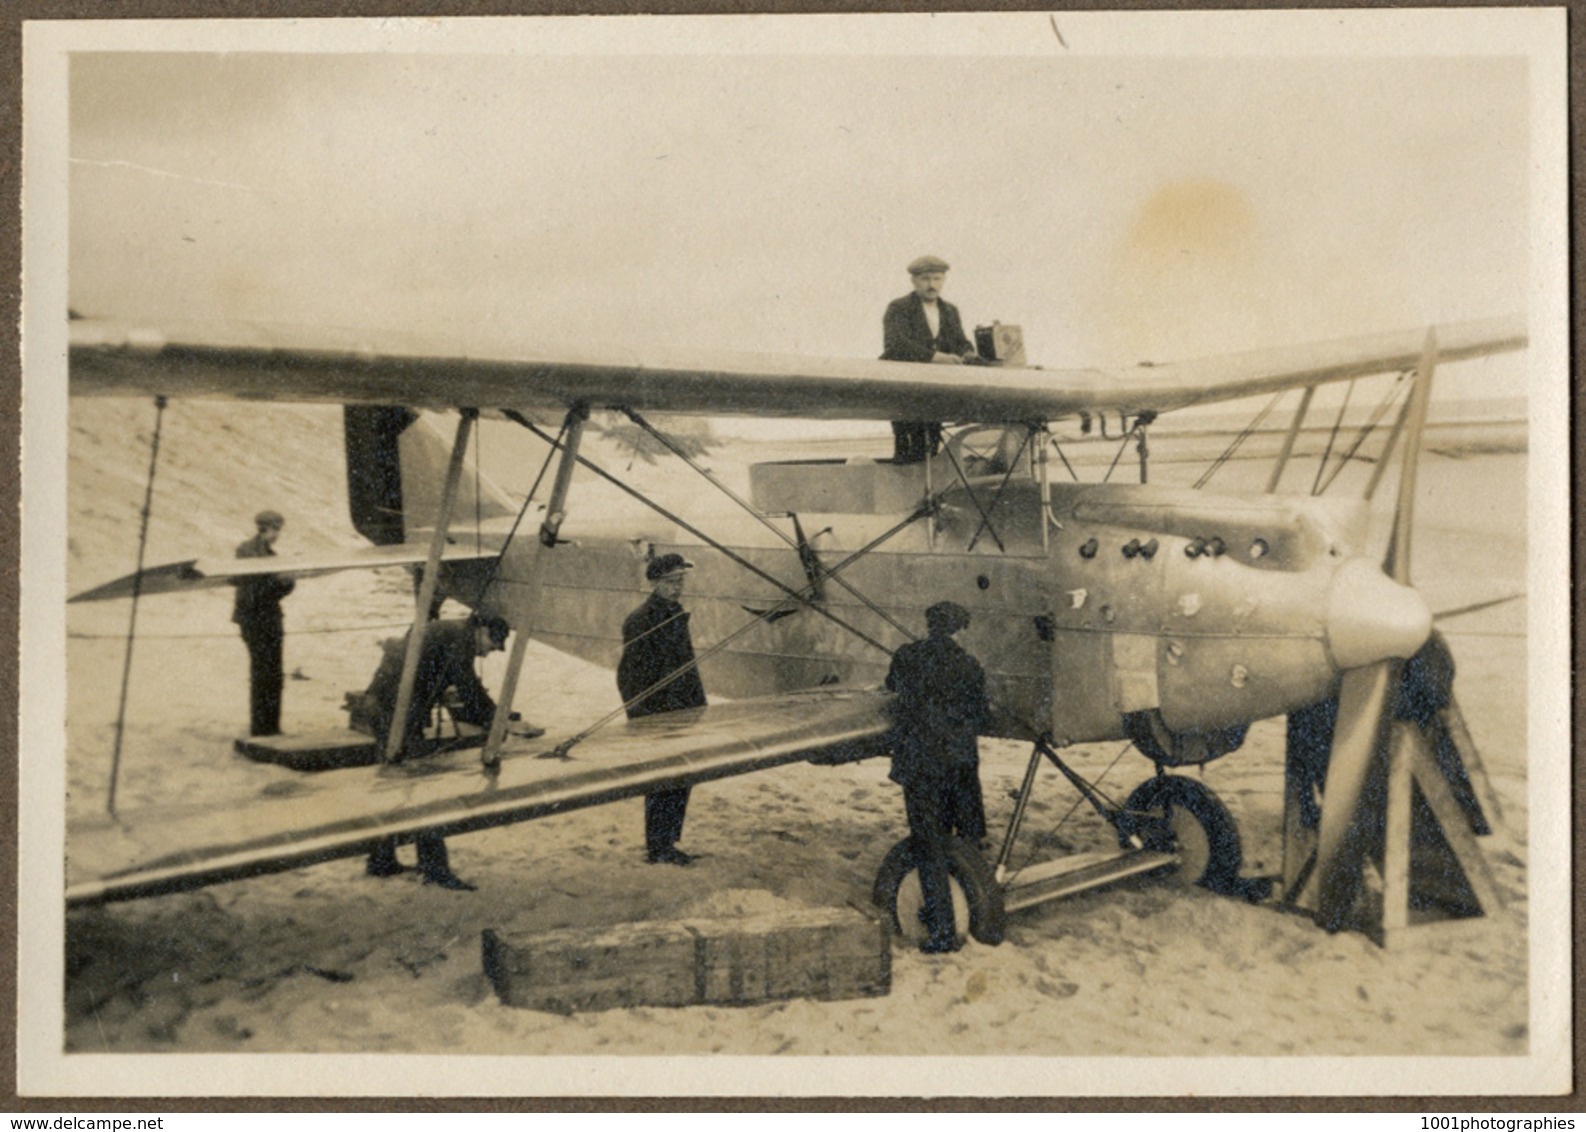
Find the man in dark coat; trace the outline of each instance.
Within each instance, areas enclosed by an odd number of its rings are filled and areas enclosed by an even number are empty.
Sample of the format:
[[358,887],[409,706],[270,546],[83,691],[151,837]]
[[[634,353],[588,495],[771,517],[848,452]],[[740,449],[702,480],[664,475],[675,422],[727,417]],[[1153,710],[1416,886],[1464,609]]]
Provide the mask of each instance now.
[[[653,589],[650,598],[626,618],[622,628],[624,647],[617,669],[617,683],[629,719],[705,705],[707,700],[697,666],[686,612],[679,602],[690,563],[677,553],[656,557],[645,570]],[[695,858],[675,846],[682,832],[690,790],[687,786],[655,791],[645,797],[645,834],[647,861],[685,866]]]
[[[284,679],[282,654],[283,618],[279,602],[295,588],[294,580],[274,574],[261,574],[237,580],[232,620],[239,628],[250,657],[250,735],[267,736],[280,734],[280,711]],[[274,557],[273,546],[284,524],[284,516],[272,510],[264,510],[256,515],[256,534],[237,547],[236,558]]]
[[[940,298],[949,264],[935,256],[922,256],[907,266],[914,288],[910,294],[890,302],[883,319],[884,348],[880,359],[888,360],[959,365],[977,357],[974,347],[965,334],[957,308]],[[917,421],[896,421],[892,424],[895,440],[895,463],[920,463],[935,454],[940,444],[941,422]]]
[[969,613],[954,602],[938,602],[926,611],[928,638],[902,646],[894,655],[885,686],[894,693],[891,778],[902,786],[914,864],[918,870],[924,905],[922,917],[930,934],[920,947],[929,954],[958,949],[949,885],[948,841],[955,823],[963,824],[968,782],[974,780],[974,800],[978,804],[978,735],[988,720],[984,673],[979,663],[952,638],[969,624]]
[[[466,619],[435,620],[426,624],[400,750],[396,762],[420,752],[426,727],[434,708],[444,700],[453,719],[489,729],[497,707],[474,670],[474,659],[503,648],[510,629],[502,619],[476,612]],[[383,750],[394,720],[406,643],[401,649],[389,649],[364,696],[375,712],[375,736]],[[452,873],[444,838],[435,832],[416,835],[418,866],[425,883],[453,890],[470,891],[476,887]],[[383,841],[370,855],[365,868],[370,876],[390,876],[407,870],[396,858],[397,838]]]

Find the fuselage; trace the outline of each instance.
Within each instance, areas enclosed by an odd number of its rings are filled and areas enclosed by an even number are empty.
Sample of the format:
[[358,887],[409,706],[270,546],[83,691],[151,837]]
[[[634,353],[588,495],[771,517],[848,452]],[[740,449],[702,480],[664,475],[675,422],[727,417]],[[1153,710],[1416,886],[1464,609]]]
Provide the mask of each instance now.
[[[1143,721],[1174,736],[1220,732],[1313,703],[1328,695],[1345,669],[1417,650],[1430,630],[1430,616],[1420,595],[1391,581],[1362,553],[1367,517],[1364,503],[1275,495],[1221,495],[1156,485],[1044,484],[1026,469],[958,478],[941,457],[933,465],[824,461],[755,465],[751,500],[770,525],[730,505],[707,518],[688,517],[716,546],[658,518],[636,525],[580,517],[575,503],[556,548],[541,551],[531,536],[516,539],[482,596],[480,566],[449,567],[444,584],[456,596],[500,610],[516,625],[556,648],[610,667],[620,654],[622,619],[646,597],[645,562],[675,551],[695,563],[684,600],[708,693],[733,699],[825,685],[878,685],[885,677],[893,648],[924,633],[924,608],[949,599],[971,611],[972,625],[958,638],[986,669],[998,736],[1069,743],[1135,737]],[[1204,761],[1228,746],[1188,744],[1165,761]],[[940,499],[932,514],[906,521],[933,493]]]

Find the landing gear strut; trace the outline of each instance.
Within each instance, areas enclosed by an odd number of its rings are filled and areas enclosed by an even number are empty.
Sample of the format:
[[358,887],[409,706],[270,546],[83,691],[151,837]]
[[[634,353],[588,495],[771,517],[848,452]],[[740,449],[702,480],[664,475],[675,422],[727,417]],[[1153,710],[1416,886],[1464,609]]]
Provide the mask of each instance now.
[[1176,854],[1178,861],[1177,877],[1183,885],[1199,885],[1223,894],[1248,895],[1238,875],[1243,856],[1237,828],[1231,815],[1213,792],[1195,779],[1174,775],[1163,775],[1145,781],[1130,794],[1117,823],[1120,847],[1126,849],[1138,844],[1149,850]]
[[[996,868],[989,868],[974,845],[955,840],[948,860],[957,929],[986,944],[999,943],[1005,935],[1007,914],[1138,875],[1173,870],[1181,883],[1258,901],[1269,895],[1270,881],[1239,877],[1242,854],[1237,828],[1231,815],[1210,789],[1188,776],[1159,774],[1136,787],[1122,807],[1112,804],[1062,761],[1049,744],[1037,743],[1021,786]],[[1052,762],[1117,832],[1119,851],[1074,854],[1026,867],[1009,876],[1008,865],[1042,759]],[[918,880],[906,839],[892,848],[879,870],[873,893],[874,902],[891,920],[894,930],[907,937],[924,934],[917,915],[920,900]]]

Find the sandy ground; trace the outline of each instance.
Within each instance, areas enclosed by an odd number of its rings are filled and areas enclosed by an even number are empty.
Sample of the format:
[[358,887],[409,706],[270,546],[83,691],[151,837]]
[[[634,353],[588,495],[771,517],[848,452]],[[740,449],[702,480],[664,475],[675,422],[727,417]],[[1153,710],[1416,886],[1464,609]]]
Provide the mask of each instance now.
[[[500,1005],[480,970],[481,931],[518,931],[865,903],[881,857],[905,829],[900,797],[880,760],[834,768],[800,765],[696,788],[683,844],[701,859],[686,871],[644,865],[638,800],[451,840],[454,867],[480,887],[465,895],[423,888],[411,874],[377,882],[354,860],[67,916],[66,1049],[70,1052],[429,1052],[506,1054],[1023,1055],[1063,1056],[1522,1055],[1540,1039],[1529,1030],[1524,598],[1444,622],[1459,664],[1457,691],[1504,809],[1484,847],[1508,907],[1484,919],[1428,929],[1389,951],[1356,934],[1327,935],[1302,916],[1156,880],[1134,881],[1013,916],[1007,942],[936,958],[897,948],[890,996],[842,1002],[795,1001],[739,1008],[627,1009],[563,1017]],[[338,416],[324,411],[180,405],[169,421],[149,562],[230,551],[265,503],[288,513],[284,551],[354,544],[341,501]],[[157,798],[221,799],[291,775],[230,753],[246,713],[246,655],[229,622],[229,595],[214,593],[142,604],[118,788],[123,809]],[[1424,465],[1416,573],[1436,610],[1525,592],[1524,455],[1430,455]],[[365,683],[381,640],[409,613],[406,575],[391,571],[303,581],[287,602],[287,729],[339,725],[341,693]],[[73,591],[131,569],[151,409],[104,401],[72,405],[70,583]],[[124,602],[68,609],[69,814],[103,810],[129,606]],[[1246,875],[1272,875],[1280,869],[1282,721],[1256,725],[1244,749],[1203,771],[1243,832]],[[616,705],[612,675],[534,647],[527,713],[543,723],[584,723]],[[1015,862],[1110,845],[1111,832],[1050,769],[1043,776]],[[993,828],[1004,824],[1029,752],[1015,742],[985,742],[982,775]],[[1118,798],[1149,773],[1148,762],[1112,743],[1072,750],[1074,765]]]

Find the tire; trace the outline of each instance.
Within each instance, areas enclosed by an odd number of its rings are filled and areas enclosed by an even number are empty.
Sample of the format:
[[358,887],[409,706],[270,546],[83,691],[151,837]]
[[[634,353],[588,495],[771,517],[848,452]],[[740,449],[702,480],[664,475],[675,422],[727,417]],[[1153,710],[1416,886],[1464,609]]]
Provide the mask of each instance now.
[[[977,848],[971,843],[956,838],[951,840],[948,855],[949,882],[954,906],[955,927],[960,935],[966,933],[979,942],[993,946],[1001,943],[1006,936],[1006,915],[1001,888],[996,884],[994,875]],[[873,891],[873,902],[888,918],[893,931],[908,938],[924,938],[924,930],[914,912],[920,906],[919,885],[909,849],[909,842],[906,837],[888,852],[878,872]]]
[[1168,774],[1144,781],[1128,798],[1118,824],[1119,845],[1128,849],[1136,837],[1147,849],[1179,853],[1181,861],[1178,875],[1184,885],[1199,885],[1223,894],[1250,896],[1239,875],[1243,854],[1235,821],[1214,793],[1195,779]]

